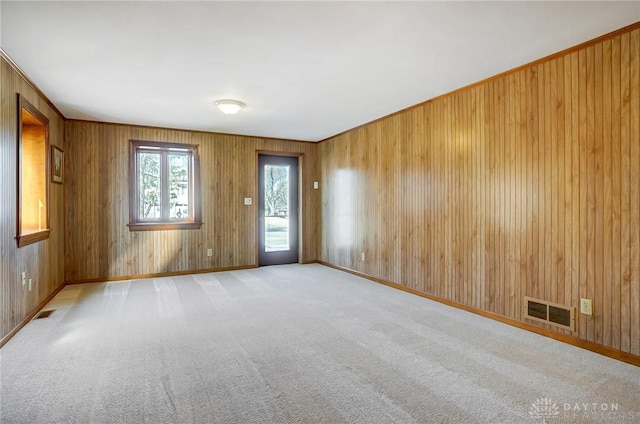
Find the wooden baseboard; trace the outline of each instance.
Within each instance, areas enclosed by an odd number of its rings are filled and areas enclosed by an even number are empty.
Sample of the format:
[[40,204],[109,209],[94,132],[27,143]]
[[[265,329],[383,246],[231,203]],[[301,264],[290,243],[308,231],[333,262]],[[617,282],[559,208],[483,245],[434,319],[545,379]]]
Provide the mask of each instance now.
[[177,271],[158,273],[142,274],[123,276],[98,278],[79,280],[66,281],[64,285],[70,285],[90,283],[110,282],[143,279],[147,278],[164,277],[198,274],[217,272],[241,270],[246,269],[253,269],[259,267],[256,265],[247,265],[245,266],[226,267],[203,269],[197,270]]
[[[108,282],[117,281],[123,281],[148,278],[187,275],[217,272],[241,270],[246,269],[254,269],[259,267],[259,265],[244,265],[246,266],[224,267],[196,270],[182,271],[166,272],[162,273],[142,274],[124,276],[100,278],[66,281],[65,284],[70,285],[90,283]],[[308,264],[319,263],[318,260],[312,260],[308,261],[303,261],[299,264]]]
[[0,349],[16,334],[38,314],[46,305],[48,303],[63,289],[65,285],[63,283],[42,301],[26,316],[24,320],[20,323],[4,337],[0,341]]
[[453,307],[504,323],[518,328],[532,332],[578,347],[630,364],[640,367],[640,356],[635,355],[589,341],[581,339],[575,336],[556,332],[546,328],[542,328],[526,322],[520,321],[474,307],[462,304],[438,297],[385,280],[374,277],[367,274],[320,260],[317,263],[345,272],[400,290],[416,295]]

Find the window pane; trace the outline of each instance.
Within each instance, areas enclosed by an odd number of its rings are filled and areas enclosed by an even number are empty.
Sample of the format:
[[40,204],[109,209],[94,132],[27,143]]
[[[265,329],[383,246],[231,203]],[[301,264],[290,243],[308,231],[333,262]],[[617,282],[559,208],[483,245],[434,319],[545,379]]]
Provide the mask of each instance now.
[[135,170],[129,183],[130,189],[130,204],[138,204],[131,210],[129,224],[130,231],[148,231],[182,229],[199,229],[202,223],[199,196],[199,169],[198,146],[163,142],[130,140],[131,155],[130,164]]
[[169,162],[169,187],[170,219],[184,219],[189,218],[189,155],[183,154],[170,153],[168,156]]
[[269,252],[276,251],[285,251],[290,249],[289,238],[289,166],[264,165],[265,179],[265,251]]
[[139,208],[140,206],[139,215],[140,219],[145,220],[149,220],[160,219],[161,192],[160,167],[160,154],[156,153],[141,152],[138,154],[139,164]]

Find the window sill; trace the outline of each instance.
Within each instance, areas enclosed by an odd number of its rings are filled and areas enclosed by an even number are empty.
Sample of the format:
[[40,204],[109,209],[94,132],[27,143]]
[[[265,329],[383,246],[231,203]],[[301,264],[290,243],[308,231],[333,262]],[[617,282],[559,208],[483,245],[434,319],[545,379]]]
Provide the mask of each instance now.
[[201,222],[177,222],[175,223],[140,223],[128,224],[129,230],[132,231],[152,231],[175,230],[185,230],[200,229],[202,224]]
[[44,240],[49,238],[50,233],[50,229],[45,229],[47,230],[43,230],[35,232],[16,236],[17,243],[19,248]]

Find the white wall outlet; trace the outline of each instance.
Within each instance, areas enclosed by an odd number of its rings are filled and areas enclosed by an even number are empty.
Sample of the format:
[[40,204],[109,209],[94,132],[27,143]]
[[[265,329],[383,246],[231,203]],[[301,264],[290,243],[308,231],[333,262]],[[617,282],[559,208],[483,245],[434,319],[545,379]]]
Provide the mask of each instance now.
[[317,190],[318,188],[319,190],[319,183],[318,181],[314,181],[313,186],[313,188]]
[[32,280],[30,277],[28,281],[29,283],[28,290],[31,291],[32,289]]
[[21,275],[21,280],[23,287],[26,283],[26,272],[22,272]]
[[362,252],[361,255],[361,261],[365,261],[365,252]]
[[252,198],[250,197],[246,197],[248,198],[244,198],[244,205],[252,205]]
[[212,255],[213,253],[211,248],[207,249],[207,255],[208,257],[212,257]]
[[590,299],[581,298],[580,301],[580,313],[588,315],[592,315],[593,311],[592,310],[592,300]]

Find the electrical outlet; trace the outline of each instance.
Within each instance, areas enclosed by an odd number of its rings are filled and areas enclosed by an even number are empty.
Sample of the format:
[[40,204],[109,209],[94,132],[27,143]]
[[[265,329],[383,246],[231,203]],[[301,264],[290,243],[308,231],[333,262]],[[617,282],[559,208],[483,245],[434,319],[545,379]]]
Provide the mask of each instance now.
[[590,299],[581,298],[580,301],[580,313],[588,315],[592,315],[592,300]]
[[361,255],[361,261],[365,261],[365,252],[362,252]]
[[207,249],[207,255],[208,257],[212,257],[212,255],[213,253],[211,248]]

